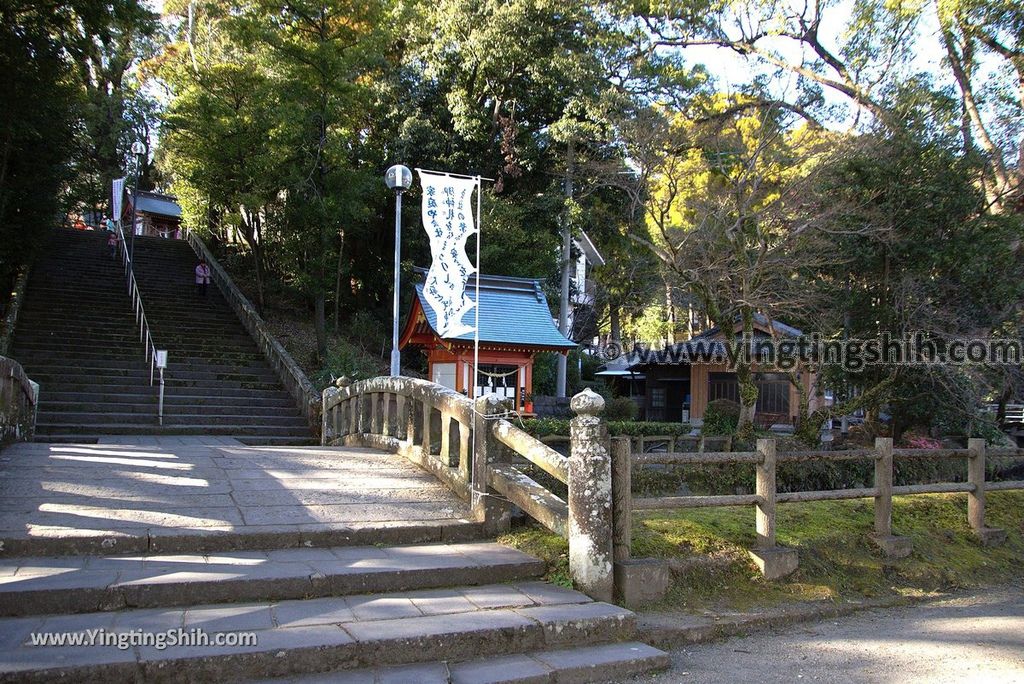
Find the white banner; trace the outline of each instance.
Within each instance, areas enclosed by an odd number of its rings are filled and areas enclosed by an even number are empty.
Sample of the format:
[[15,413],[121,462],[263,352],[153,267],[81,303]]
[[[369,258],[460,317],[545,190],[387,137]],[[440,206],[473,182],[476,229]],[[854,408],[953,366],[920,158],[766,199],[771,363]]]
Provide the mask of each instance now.
[[424,296],[436,314],[438,334],[443,338],[456,337],[473,332],[476,328],[463,322],[463,318],[476,304],[466,296],[466,285],[469,275],[477,271],[465,252],[466,238],[477,232],[473,220],[472,193],[478,186],[478,178],[460,178],[419,170],[423,192],[422,203],[422,221],[430,241],[432,261],[424,287]]
[[111,218],[116,221],[119,221],[122,213],[123,189],[125,181],[125,178],[113,179],[112,196],[112,203]]

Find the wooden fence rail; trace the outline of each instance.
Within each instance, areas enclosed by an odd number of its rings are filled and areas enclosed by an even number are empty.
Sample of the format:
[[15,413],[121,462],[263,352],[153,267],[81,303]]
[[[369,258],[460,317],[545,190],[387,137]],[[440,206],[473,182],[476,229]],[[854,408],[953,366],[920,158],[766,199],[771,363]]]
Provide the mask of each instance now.
[[[967,449],[894,449],[890,438],[878,438],[874,449],[777,453],[775,439],[758,440],[755,452],[655,453],[631,453],[629,440],[612,439],[614,508],[614,555],[617,561],[629,558],[631,543],[631,515],[634,510],[670,509],[746,505],[755,506],[754,524],[758,542],[750,553],[766,577],[775,578],[788,574],[797,568],[796,552],[777,546],[775,536],[776,505],[786,503],[864,498],[874,498],[875,518],[872,539],[889,556],[904,557],[911,552],[910,539],[892,534],[892,496],[931,493],[968,493],[967,519],[972,529],[982,543],[988,545],[1001,543],[1005,538],[1005,531],[986,526],[984,511],[986,491],[1024,489],[1024,481],[985,482],[986,457],[1024,457],[1024,449],[986,450],[984,439],[970,439]],[[632,466],[652,464],[675,465],[720,464],[755,464],[755,490],[753,494],[712,496],[696,495],[633,498],[631,491]],[[777,464],[813,461],[844,461],[869,460],[874,461],[874,483],[872,487],[819,491],[778,492],[776,482]],[[893,486],[893,472],[896,459],[963,458],[967,461],[967,482],[947,482]]]
[[[647,452],[648,438],[609,437],[601,416],[605,401],[588,389],[572,398],[568,458],[505,419],[500,399],[493,394],[474,400],[429,381],[400,377],[382,377],[353,383],[343,378],[322,393],[322,443],[371,446],[396,452],[428,470],[469,503],[474,516],[491,535],[508,529],[513,505],[569,541],[569,570],[577,587],[602,601],[617,595],[627,606],[653,599],[668,586],[668,568],[649,559],[631,558],[632,512],[636,510],[752,505],[757,542],[751,554],[767,578],[781,577],[797,568],[796,552],[776,545],[776,506],[782,503],[873,497],[875,516],[872,538],[890,555],[899,556],[911,552],[909,540],[892,534],[892,496],[930,492],[967,492],[969,525],[985,544],[999,543],[1006,535],[984,524],[985,491],[1024,488],[1024,482],[985,483],[985,456],[1023,456],[1024,451],[986,452],[983,440],[971,440],[967,450],[894,450],[890,439],[878,439],[874,449],[777,453],[775,440],[758,440],[756,451]],[[753,494],[710,496],[633,497],[631,489],[633,468],[653,464],[667,465],[720,464],[753,464],[756,470]],[[874,484],[870,487],[825,491],[777,492],[777,464],[856,459],[874,461]],[[893,486],[894,460],[925,457],[967,458],[967,482]],[[565,486],[568,493],[564,498],[533,478],[522,464],[531,463]],[[686,443],[679,437],[672,446]]]

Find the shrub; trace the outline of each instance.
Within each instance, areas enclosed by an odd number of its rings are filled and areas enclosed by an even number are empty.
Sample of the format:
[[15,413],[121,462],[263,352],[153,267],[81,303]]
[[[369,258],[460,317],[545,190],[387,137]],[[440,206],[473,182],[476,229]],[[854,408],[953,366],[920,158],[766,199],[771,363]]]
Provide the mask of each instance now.
[[[609,421],[607,425],[610,436],[632,436],[688,435],[692,428],[689,424],[629,421]],[[570,436],[570,419],[548,418],[536,418],[523,420],[524,429],[535,437],[540,438],[550,435]]]
[[635,421],[639,414],[639,408],[635,401],[629,398],[623,397],[610,399],[606,405],[605,414],[605,418],[610,421]]
[[740,408],[739,403],[726,399],[717,399],[709,402],[704,414],[704,425],[702,429],[702,435],[726,435],[735,434],[739,420]]

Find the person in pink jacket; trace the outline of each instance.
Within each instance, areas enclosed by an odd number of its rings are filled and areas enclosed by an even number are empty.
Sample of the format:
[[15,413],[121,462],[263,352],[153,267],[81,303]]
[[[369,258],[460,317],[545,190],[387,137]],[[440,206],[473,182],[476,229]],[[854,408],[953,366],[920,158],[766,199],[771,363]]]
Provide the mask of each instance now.
[[207,291],[207,286],[210,282],[211,276],[211,271],[209,266],[205,260],[201,259],[195,270],[195,282],[198,292],[203,296],[205,296]]

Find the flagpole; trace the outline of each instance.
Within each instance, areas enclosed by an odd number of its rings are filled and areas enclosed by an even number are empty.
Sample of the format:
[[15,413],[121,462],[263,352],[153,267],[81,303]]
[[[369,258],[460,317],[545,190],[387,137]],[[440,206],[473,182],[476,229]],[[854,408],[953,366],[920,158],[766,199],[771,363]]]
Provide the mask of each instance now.
[[481,218],[482,192],[481,176],[476,176],[477,186],[477,206],[476,227],[477,231],[476,250],[476,275],[475,298],[476,302],[475,309],[474,340],[474,357],[473,372],[474,402],[475,400],[475,389],[477,385],[479,360],[479,336],[480,296],[480,281],[481,277],[480,260],[480,251],[482,232]]

